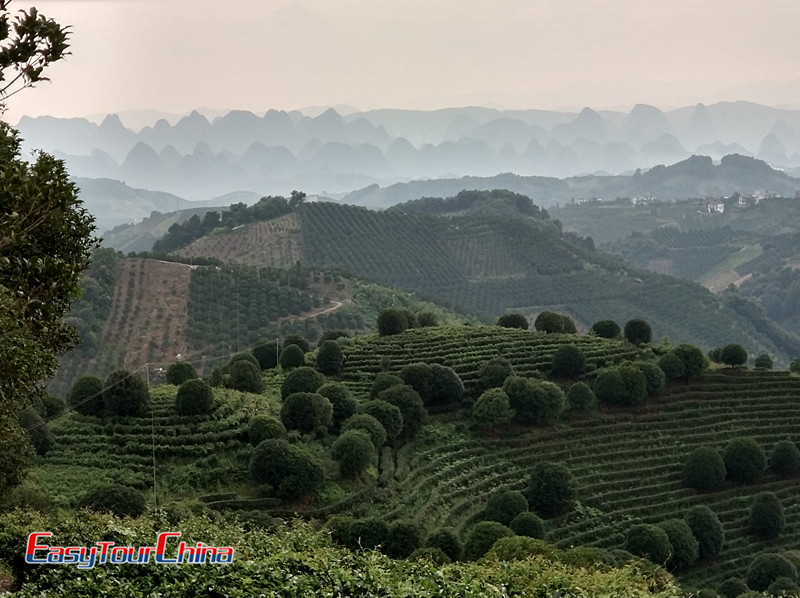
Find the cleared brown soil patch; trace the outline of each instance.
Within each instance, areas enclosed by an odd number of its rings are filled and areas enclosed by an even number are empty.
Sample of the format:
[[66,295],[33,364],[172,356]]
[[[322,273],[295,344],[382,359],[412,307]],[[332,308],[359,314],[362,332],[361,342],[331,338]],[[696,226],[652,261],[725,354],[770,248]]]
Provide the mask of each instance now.
[[121,365],[131,370],[149,362],[163,362],[174,361],[176,355],[185,351],[188,289],[192,269],[186,265],[147,259],[126,259],[118,261],[117,283],[110,313],[101,335],[101,351],[115,349],[122,354]]
[[233,261],[255,266],[265,266],[289,268],[302,259],[302,241],[300,216],[294,212],[281,217],[244,226],[226,233],[211,235],[200,239],[174,253],[182,257],[215,257],[225,262]]

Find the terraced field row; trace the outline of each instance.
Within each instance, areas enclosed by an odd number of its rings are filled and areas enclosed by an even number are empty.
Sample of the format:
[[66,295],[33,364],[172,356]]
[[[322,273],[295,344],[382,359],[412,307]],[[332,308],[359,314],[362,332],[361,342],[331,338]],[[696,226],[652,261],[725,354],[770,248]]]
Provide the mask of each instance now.
[[[707,505],[719,515],[727,538],[722,554],[711,562],[699,564],[682,575],[685,583],[713,586],[733,575],[742,575],[759,550],[794,549],[800,539],[800,505],[795,501],[800,491],[800,478],[783,479],[768,473],[756,485],[744,486],[728,483],[720,491],[702,494],[682,486],[682,468],[687,457],[697,446],[708,445],[722,450],[730,439],[742,436],[755,437],[769,455],[775,443],[783,439],[798,440],[800,429],[800,378],[769,372],[726,372],[701,378],[689,385],[675,384],[637,413],[604,410],[596,417],[549,429],[516,429],[512,437],[479,439],[465,435],[463,439],[443,444],[423,444],[400,452],[394,490],[396,497],[389,518],[413,517],[426,529],[451,525],[462,533],[479,518],[489,494],[499,488],[525,489],[532,466],[539,461],[564,462],[575,476],[580,506],[567,516],[550,522],[548,540],[559,546],[584,545],[620,547],[631,524],[638,522],[656,523],[684,515],[693,505]],[[777,493],[786,511],[787,529],[776,542],[757,542],[747,531],[747,518],[753,495],[766,490]]]

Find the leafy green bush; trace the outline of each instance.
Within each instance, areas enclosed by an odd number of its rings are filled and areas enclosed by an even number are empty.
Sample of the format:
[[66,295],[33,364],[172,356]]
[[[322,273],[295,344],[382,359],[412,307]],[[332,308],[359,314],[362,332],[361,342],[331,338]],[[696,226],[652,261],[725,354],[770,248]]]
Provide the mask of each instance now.
[[672,351],[683,363],[684,368],[683,375],[687,380],[704,372],[708,367],[708,360],[701,350],[695,346],[687,343],[683,343],[676,346]]
[[408,556],[408,560],[412,561],[419,560],[427,560],[438,566],[448,564],[453,562],[451,558],[444,552],[441,549],[433,547],[426,547],[424,548],[419,548],[415,550]]
[[37,455],[44,455],[51,449],[54,442],[54,437],[48,426],[33,407],[28,407],[20,413],[19,420],[20,426],[25,429],[29,439],[36,452]]
[[149,401],[149,391],[145,380],[139,375],[126,370],[116,370],[109,375],[104,385],[103,392],[103,400],[106,414],[120,416],[140,416],[144,414]]
[[476,425],[485,429],[487,428],[494,432],[497,426],[509,423],[514,415],[514,411],[510,406],[509,397],[501,388],[492,388],[482,393],[473,406],[471,416]]
[[398,385],[403,385],[404,381],[396,375],[385,372],[380,372],[375,377],[372,384],[370,392],[370,397],[374,399],[384,390],[385,390],[391,386]]
[[344,363],[344,356],[340,346],[336,341],[329,340],[322,343],[318,350],[316,360],[316,367],[323,375],[330,376],[340,376]]
[[687,486],[703,491],[717,490],[722,484],[726,476],[726,469],[722,457],[717,450],[711,447],[699,447],[689,455],[684,466],[684,480]]
[[593,391],[585,382],[577,382],[570,387],[566,397],[568,406],[573,409],[589,411],[595,408],[597,400]]
[[352,550],[365,549],[381,549],[390,537],[390,529],[387,523],[382,519],[378,517],[370,517],[356,520],[351,524],[349,531],[349,540],[348,545]]
[[800,589],[800,585],[797,584],[795,580],[785,576],[781,576],[771,583],[767,589],[767,593],[771,596],[797,596]]
[[724,541],[724,534],[722,526],[719,520],[714,512],[706,506],[699,505],[690,509],[686,514],[684,518],[687,524],[698,542],[699,551],[699,555],[701,559],[716,555],[721,552]]
[[650,343],[652,336],[652,330],[648,322],[639,318],[635,318],[626,322],[624,326],[624,336],[627,341],[635,345]]
[[285,371],[289,371],[302,366],[305,366],[305,354],[301,348],[296,344],[292,344],[282,349],[279,360],[281,368]]
[[793,581],[797,579],[797,570],[794,565],[783,556],[779,554],[761,554],[752,562],[748,569],[746,576],[746,582],[750,589],[761,592],[767,590],[770,585],[780,577],[786,577]]
[[324,481],[324,473],[322,468],[313,456],[303,447],[291,444],[283,439],[269,439],[260,443],[254,450],[249,463],[249,472],[255,482],[261,484],[270,484],[278,496],[285,498],[295,498],[303,496],[317,489]]
[[795,443],[790,440],[784,440],[776,443],[770,456],[769,463],[769,468],[778,475],[785,476],[792,475],[800,471],[800,452]]
[[757,370],[758,369],[771,370],[773,367],[773,362],[771,357],[766,353],[760,353],[756,358],[754,363]]
[[527,330],[529,326],[527,319],[522,314],[516,313],[509,313],[501,315],[497,322],[497,326]]
[[376,450],[380,449],[386,442],[387,438],[387,434],[385,429],[381,422],[373,416],[366,413],[353,415],[342,423],[341,430],[341,434],[351,430],[363,430],[368,434]]
[[593,391],[598,401],[608,404],[615,404],[620,403],[627,392],[625,382],[618,368],[607,368],[599,373],[596,378],[593,387]]
[[373,417],[383,426],[386,437],[386,441],[393,442],[400,438],[403,428],[404,418],[398,406],[379,399],[367,402],[362,408],[362,412]]
[[514,371],[512,365],[507,359],[498,357],[489,360],[482,364],[478,372],[478,376],[480,380],[480,388],[484,390],[501,387],[508,376],[514,375]]
[[260,366],[258,361],[255,357],[251,352],[241,352],[232,356],[228,363],[228,368],[230,365],[239,361],[245,361],[252,364],[260,370]]
[[436,315],[432,312],[428,311],[421,311],[416,316],[418,327],[434,327],[439,325]]
[[264,371],[275,368],[278,364],[278,350],[277,343],[270,340],[264,340],[258,342],[251,350],[251,352],[258,362],[260,368]]
[[332,426],[333,407],[328,399],[317,393],[299,392],[289,395],[283,402],[280,413],[280,418],[287,430],[298,430],[305,435],[319,429],[326,430]]
[[262,377],[260,368],[252,363],[248,360],[241,359],[231,362],[228,368],[229,379],[227,381],[227,387],[244,392],[261,393],[264,389],[264,383]]
[[717,593],[723,598],[736,598],[749,590],[748,586],[744,580],[740,578],[729,578],[720,584],[717,589]]
[[633,363],[640,369],[644,376],[646,381],[646,391],[648,396],[654,396],[658,394],[665,385],[666,381],[666,377],[662,369],[653,361],[637,361]]
[[685,367],[681,358],[673,351],[670,351],[659,358],[658,363],[659,368],[664,372],[665,378],[669,381],[684,377],[685,373]]
[[800,373],[800,358],[796,358],[791,361],[789,368],[790,372],[795,373]]
[[511,375],[505,380],[502,389],[509,398],[509,405],[515,411],[514,420],[524,424],[546,424],[556,419],[564,409],[565,401],[564,393],[559,386],[551,382]]
[[534,513],[525,511],[519,514],[509,524],[510,529],[518,536],[522,536],[540,539],[543,539],[545,535],[545,528],[543,520]]
[[619,325],[613,320],[599,320],[593,324],[590,330],[590,334],[603,338],[613,339],[621,337],[621,330]]
[[397,406],[400,410],[403,424],[400,438],[408,440],[415,437],[424,424],[427,418],[427,412],[419,395],[414,389],[409,386],[403,385],[401,386],[393,386],[381,392],[378,397],[381,400]]
[[527,560],[534,555],[542,555],[550,560],[555,561],[559,559],[561,555],[560,551],[551,545],[539,539],[523,536],[506,536],[498,539],[491,548],[491,553],[496,556],[499,561]]
[[491,521],[495,521],[504,525],[507,527],[516,516],[528,510],[528,504],[523,494],[520,492],[507,489],[501,489],[493,492],[489,497],[484,513],[484,520]]
[[624,549],[635,555],[641,556],[647,558],[655,564],[663,565],[667,562],[671,555],[671,547],[668,535],[664,530],[657,526],[648,524],[638,524],[631,527],[628,532],[625,540]]
[[212,388],[203,380],[196,378],[190,378],[181,383],[178,389],[176,397],[176,410],[179,415],[188,416],[210,413],[214,407],[214,396]]
[[401,520],[391,524],[389,528],[389,536],[386,542],[384,552],[392,558],[400,559],[407,558],[416,550],[420,548],[422,541],[422,536],[420,528],[418,524],[412,521],[407,521]]
[[667,562],[667,566],[671,569],[678,570],[684,570],[691,566],[699,558],[699,544],[689,527],[684,520],[678,519],[670,519],[657,525],[667,534],[671,548],[671,554]]
[[57,415],[61,413],[66,409],[66,402],[61,398],[46,391],[42,397],[42,404],[44,411],[43,417],[49,418]]
[[324,376],[311,367],[303,366],[290,371],[285,378],[281,388],[281,396],[283,400],[290,395],[299,392],[306,392],[315,393],[325,382]]
[[453,528],[446,527],[434,530],[428,534],[425,540],[425,547],[440,549],[451,561],[459,561],[462,557],[463,549],[463,545],[458,536]]
[[366,469],[372,461],[375,449],[370,437],[367,432],[353,429],[341,434],[334,443],[331,449],[331,455],[339,464],[339,472],[342,477],[353,478],[360,476]]
[[586,364],[586,358],[582,350],[572,343],[559,346],[552,359],[552,375],[557,378],[566,378],[573,379],[579,377],[585,372]]
[[484,556],[500,538],[513,536],[513,532],[507,527],[499,523],[491,521],[483,521],[476,524],[470,532],[464,545],[463,555],[466,560],[476,560]]
[[633,363],[623,363],[617,368],[622,378],[625,387],[625,391],[620,398],[619,402],[624,405],[630,406],[637,405],[644,401],[647,395],[647,380],[642,370]]
[[384,309],[378,314],[377,321],[377,326],[379,335],[386,336],[399,334],[406,330],[409,326],[407,319],[402,311],[395,309]]
[[762,446],[751,438],[735,438],[728,443],[723,452],[723,457],[728,479],[742,483],[753,483],[760,479],[766,467],[766,457]]
[[743,365],[747,362],[748,356],[747,351],[740,344],[732,343],[725,346],[721,349],[719,357],[721,362],[731,367]]
[[295,346],[299,347],[304,354],[309,352],[310,348],[309,344],[307,340],[301,336],[295,334],[291,334],[286,336],[282,344],[282,348],[286,349],[290,346]]
[[419,395],[425,404],[429,403],[430,385],[433,375],[431,367],[425,363],[418,362],[406,365],[400,370],[399,375],[405,385],[407,385],[414,389]]
[[534,465],[528,486],[524,494],[528,501],[529,507],[545,519],[569,512],[576,497],[572,475],[567,467],[563,465],[549,462],[539,462]]
[[78,501],[78,508],[86,509],[98,512],[107,512],[115,514],[121,517],[137,517],[144,513],[145,507],[145,498],[141,492],[133,488],[118,484],[107,484],[93,487]]
[[748,522],[750,531],[762,538],[776,538],[786,526],[786,520],[783,507],[777,496],[772,492],[762,492],[755,497],[749,513]]
[[338,431],[344,421],[356,413],[357,407],[357,403],[349,389],[346,385],[340,382],[328,382],[319,387],[316,392],[325,397],[331,402],[333,409],[333,429]]
[[[439,407],[459,404],[463,397],[464,391],[464,386],[462,380],[452,368],[438,364],[432,364],[430,367],[432,375],[430,381],[428,399],[426,405],[428,404],[432,407]],[[425,402],[424,396],[422,401]]]
[[251,419],[249,424],[247,433],[249,442],[252,446],[256,446],[266,439],[286,439],[287,435],[287,430],[281,421],[276,418],[263,414],[258,414]]
[[179,386],[184,382],[198,377],[195,369],[190,362],[183,361],[179,361],[171,364],[168,368],[166,374],[166,380],[168,384]]
[[549,311],[543,311],[537,317],[534,322],[534,326],[537,331],[548,333],[576,333],[576,328],[573,320],[567,316]]

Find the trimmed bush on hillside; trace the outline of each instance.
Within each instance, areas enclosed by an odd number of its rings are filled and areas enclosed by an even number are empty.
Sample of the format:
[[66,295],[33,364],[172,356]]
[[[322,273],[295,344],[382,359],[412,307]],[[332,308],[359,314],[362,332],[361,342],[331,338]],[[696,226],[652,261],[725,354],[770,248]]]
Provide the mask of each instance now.
[[370,397],[374,399],[384,390],[385,390],[391,386],[404,384],[404,381],[399,377],[393,374],[386,372],[380,372],[375,377],[372,384],[370,392]]
[[297,346],[301,349],[303,353],[308,353],[310,349],[309,341],[301,336],[295,334],[291,334],[286,336],[282,344],[282,348],[285,349],[292,345]]
[[548,333],[576,333],[577,330],[573,321],[570,317],[550,311],[543,311],[537,317],[534,322],[534,326],[537,331]]
[[103,397],[105,412],[110,415],[121,416],[143,416],[149,401],[149,392],[146,381],[139,375],[126,370],[118,370],[111,373],[104,384]]
[[402,421],[403,425],[400,438],[408,440],[415,437],[424,424],[427,418],[427,413],[421,398],[417,392],[409,386],[403,385],[401,386],[393,386],[383,391],[379,395],[379,400],[385,401],[398,407],[402,416]]
[[723,598],[735,598],[749,591],[749,589],[744,579],[738,578],[729,578],[720,584],[717,589],[717,593]]
[[283,439],[269,439],[260,443],[254,450],[249,463],[249,472],[255,482],[261,484],[269,484],[278,496],[284,498],[296,498],[314,491],[324,482],[324,473],[322,468],[313,456],[303,447],[291,444]]
[[534,424],[541,425],[549,423],[558,418],[565,406],[565,396],[560,387],[552,382],[529,378],[524,378],[517,376],[510,376],[505,381],[502,388],[509,398],[510,407],[516,412],[514,417],[516,421],[525,424]]
[[501,489],[493,492],[488,499],[486,507],[484,511],[484,520],[491,521],[495,521],[508,527],[512,520],[520,514],[528,511],[528,504],[523,494],[520,492],[507,489]]
[[621,330],[619,325],[615,321],[606,319],[607,320],[599,320],[593,324],[589,333],[602,338],[615,339],[621,337]]
[[544,521],[534,513],[525,511],[519,514],[509,524],[510,529],[518,536],[542,539],[545,535],[545,530]]
[[773,361],[771,357],[766,353],[760,353],[756,358],[754,364],[757,369],[772,370],[773,366]]
[[529,326],[527,319],[522,314],[516,313],[508,313],[498,317],[497,326],[510,328],[514,328],[527,330]]
[[685,367],[682,359],[673,351],[671,351],[660,357],[657,363],[659,367],[664,373],[666,380],[670,381],[684,377],[685,373]]
[[524,493],[528,501],[530,508],[544,518],[551,518],[569,511],[576,497],[573,478],[568,468],[561,464],[546,462],[539,462],[534,465],[527,489]]
[[620,405],[632,406],[637,405],[643,402],[647,395],[647,380],[642,370],[633,363],[627,362],[620,365],[618,369],[624,383],[625,391],[619,398]]
[[598,401],[608,404],[617,404],[622,402],[623,396],[627,393],[625,382],[618,368],[607,368],[599,373],[595,379],[593,387],[593,391]]
[[666,564],[672,553],[672,549],[670,543],[669,538],[666,532],[658,526],[647,524],[638,524],[631,527],[626,536],[624,549],[631,553],[648,559],[656,564],[662,565]]
[[281,420],[287,430],[298,430],[304,434],[310,433],[318,430],[326,432],[332,425],[333,407],[328,399],[317,393],[300,392],[289,395],[283,402],[280,413]]
[[407,558],[422,545],[422,534],[419,526],[415,521],[402,520],[391,523],[389,530],[389,536],[386,542],[384,551],[387,556],[396,559],[402,559]]
[[316,360],[316,367],[323,375],[330,376],[340,376],[344,365],[344,356],[340,346],[336,341],[329,340],[322,343],[318,350]]
[[796,358],[791,361],[789,368],[790,372],[795,373],[800,373],[800,358]]
[[384,309],[378,314],[377,321],[377,325],[378,331],[381,336],[386,336],[399,334],[406,330],[409,325],[406,317],[402,311],[395,309]]
[[179,415],[188,416],[210,413],[214,407],[214,396],[212,388],[203,380],[196,378],[189,379],[180,384],[176,397],[176,410]]
[[513,532],[507,527],[499,523],[492,521],[482,521],[475,525],[470,532],[464,545],[463,555],[466,560],[477,560],[485,555],[499,539],[514,536]]
[[355,520],[350,526],[348,536],[348,547],[353,550],[370,549],[382,549],[384,545],[390,538],[390,529],[388,524],[382,519],[378,517],[371,517]]
[[746,364],[748,357],[747,351],[740,344],[732,343],[725,346],[721,349],[719,357],[721,362],[731,367],[740,366]]
[[559,346],[555,353],[552,360],[552,376],[559,378],[566,378],[573,379],[579,377],[585,372],[586,364],[586,358],[582,350],[572,343]]
[[376,450],[381,448],[385,443],[387,439],[387,433],[382,423],[373,416],[366,413],[354,415],[343,422],[341,429],[341,434],[351,430],[363,430],[368,434],[372,443]]
[[287,435],[287,430],[281,421],[274,417],[263,414],[257,414],[250,421],[247,432],[248,440],[252,446],[256,446],[266,439],[286,439]]
[[577,382],[570,387],[566,397],[569,408],[578,410],[589,411],[595,408],[597,400],[593,391],[585,382]]
[[361,409],[364,413],[373,417],[381,424],[385,431],[386,438],[389,442],[393,442],[400,438],[403,428],[404,419],[399,407],[383,400],[377,399],[366,403]]
[[251,352],[258,362],[261,369],[264,371],[275,368],[278,364],[279,352],[276,342],[269,340],[261,340],[251,350]]
[[748,569],[746,577],[746,582],[750,589],[760,592],[767,590],[770,585],[780,577],[786,577],[793,581],[797,579],[797,569],[791,562],[782,555],[778,554],[761,554],[755,558]]
[[453,528],[439,528],[431,532],[425,539],[425,547],[438,549],[445,553],[450,560],[457,561],[462,558],[463,546],[457,534]]
[[228,387],[242,392],[261,393],[264,389],[264,383],[261,374],[260,368],[247,360],[242,359],[230,362],[228,370],[229,377],[227,383]]
[[430,366],[432,375],[429,386],[429,395],[427,399],[423,396],[423,401],[432,408],[440,408],[446,406],[457,406],[463,398],[464,392],[464,386],[462,380],[452,368],[438,364],[433,364]]
[[324,376],[311,367],[303,366],[295,369],[288,373],[285,378],[281,388],[281,396],[283,400],[290,395],[299,392],[316,392],[325,382]]
[[724,542],[724,534],[722,526],[717,516],[708,506],[699,505],[690,509],[686,514],[684,518],[687,524],[698,542],[699,551],[699,555],[701,559],[716,555],[721,552]]
[[508,376],[514,375],[514,371],[510,362],[506,358],[497,357],[489,360],[480,366],[478,373],[480,380],[480,387],[484,390],[501,387]]
[[724,481],[726,476],[726,468],[722,457],[717,450],[711,447],[699,447],[689,455],[684,466],[684,480],[687,486],[703,491],[710,491],[718,489]]
[[331,402],[333,409],[333,430],[338,430],[344,421],[356,413],[357,407],[357,402],[348,387],[340,382],[328,382],[319,387],[316,392],[325,397]]
[[509,397],[501,388],[492,388],[482,393],[473,406],[472,411],[472,418],[476,425],[483,429],[490,429],[493,433],[497,426],[503,425],[509,423],[515,414],[514,410],[510,406]]
[[624,326],[624,336],[627,341],[635,345],[650,343],[652,336],[652,330],[648,322],[639,318],[635,318],[626,322]]
[[32,407],[28,407],[20,413],[19,420],[20,426],[25,429],[29,439],[36,452],[37,455],[45,455],[51,448],[54,441],[54,437],[48,426],[36,410]]
[[682,361],[684,367],[683,376],[687,381],[692,377],[697,376],[704,372],[708,367],[708,360],[701,350],[696,346],[686,343],[682,343],[675,347],[672,352]]
[[428,403],[430,392],[430,385],[432,380],[433,374],[431,367],[427,363],[418,362],[406,365],[400,370],[399,375],[405,385],[409,386],[417,392],[424,403]]
[[671,548],[671,554],[667,562],[668,568],[675,570],[684,570],[691,566],[699,558],[699,544],[689,527],[684,520],[678,519],[670,519],[657,525],[667,534]]
[[195,369],[190,362],[180,361],[171,364],[168,368],[166,374],[166,380],[168,384],[179,386],[184,382],[198,377]]
[[375,449],[370,437],[367,432],[353,429],[341,434],[334,443],[331,449],[331,455],[339,464],[339,472],[342,477],[354,478],[359,476],[365,471],[372,461]]
[[788,476],[796,474],[800,469],[800,452],[795,443],[790,440],[782,440],[775,444],[769,460],[769,469],[777,474],[781,476]]
[[741,483],[749,484],[758,481],[763,474],[766,467],[766,457],[762,446],[751,438],[736,438],[729,442],[723,452],[723,457],[728,479]]
[[292,344],[283,349],[281,352],[279,362],[281,367],[285,372],[305,365],[305,355],[302,349],[298,345]]
[[145,499],[142,493],[134,488],[118,484],[106,484],[93,487],[78,501],[77,507],[97,512],[109,512],[122,517],[137,517],[143,514],[145,510]]
[[646,392],[648,396],[655,396],[664,388],[666,381],[666,377],[663,371],[655,361],[636,361],[634,363],[644,375],[646,383]]
[[750,531],[762,538],[777,538],[786,526],[786,520],[783,506],[777,496],[772,492],[762,492],[755,497],[749,513],[748,522]]

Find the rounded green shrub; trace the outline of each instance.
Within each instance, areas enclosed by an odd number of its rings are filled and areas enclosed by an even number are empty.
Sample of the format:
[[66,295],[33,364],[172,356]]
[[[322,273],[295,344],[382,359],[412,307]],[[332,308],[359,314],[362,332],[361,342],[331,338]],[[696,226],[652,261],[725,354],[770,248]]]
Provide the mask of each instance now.
[[582,350],[573,344],[563,344],[557,349],[552,359],[552,376],[559,378],[564,378],[573,379],[579,377],[585,372],[586,366],[586,358]]
[[797,596],[799,593],[800,587],[795,580],[785,576],[781,576],[771,583],[767,589],[767,593],[771,596]]
[[670,519],[657,525],[667,534],[671,548],[671,554],[667,562],[667,566],[671,569],[676,570],[684,570],[690,567],[699,557],[699,544],[689,527],[684,520],[678,519]]
[[103,384],[101,380],[94,376],[82,376],[72,385],[67,395],[67,402],[70,406],[83,415],[98,416],[102,416],[104,410],[103,393]]
[[197,378],[189,379],[180,384],[176,397],[176,410],[179,415],[186,416],[196,415],[210,413],[214,407],[214,396],[212,388],[203,380]]
[[140,416],[145,414],[149,399],[149,392],[146,381],[139,375],[126,370],[118,370],[111,373],[106,380],[103,390],[103,399],[105,412],[111,415],[122,416]]
[[281,388],[281,396],[283,400],[290,395],[299,392],[315,393],[325,382],[325,377],[313,368],[306,366],[302,366],[294,369],[287,374]]
[[742,483],[753,483],[760,479],[766,468],[766,458],[765,453],[761,445],[751,438],[737,438],[730,441],[724,449],[723,457],[728,478],[734,481]]
[[44,455],[51,450],[54,441],[54,437],[48,426],[36,410],[32,407],[28,407],[20,413],[19,420],[20,425],[25,431],[37,455]]
[[66,408],[66,404],[63,399],[46,391],[42,397],[42,402],[44,410],[44,414],[43,417],[49,418],[62,413]]
[[370,397],[374,399],[384,390],[395,385],[403,385],[404,381],[396,375],[385,372],[380,372],[375,377],[372,384],[370,392]]
[[258,362],[260,368],[264,371],[275,368],[278,364],[279,355],[279,349],[276,341],[264,340],[258,342],[251,350],[251,352]]
[[341,434],[351,430],[361,430],[366,432],[369,436],[372,443],[376,450],[380,449],[386,442],[387,438],[387,434],[385,429],[381,422],[373,416],[366,413],[353,415],[344,422],[341,427]]
[[350,525],[348,546],[353,550],[363,549],[381,549],[390,537],[390,530],[389,526],[382,518],[376,517],[370,517],[356,520]]
[[571,508],[576,496],[573,478],[568,468],[564,465],[548,462],[539,462],[534,465],[528,486],[524,494],[528,501],[530,508],[544,518],[550,518],[568,512]]
[[794,565],[782,555],[778,554],[761,554],[752,562],[748,569],[746,576],[746,582],[750,589],[760,592],[767,590],[770,585],[780,577],[786,577],[793,581],[797,579],[797,571]]
[[625,387],[625,391],[621,397],[619,402],[624,405],[630,406],[637,405],[644,401],[647,395],[647,380],[642,370],[633,363],[624,363],[617,367]]
[[690,509],[686,514],[684,518],[687,524],[698,542],[699,554],[701,559],[716,555],[721,552],[724,542],[724,534],[722,526],[718,518],[714,512],[706,506],[698,505]]
[[249,472],[254,481],[259,484],[269,484],[278,496],[284,498],[297,498],[312,492],[321,486],[325,479],[324,472],[321,466],[305,447],[294,445],[283,439],[269,439],[260,443],[254,450],[249,463]]
[[636,361],[635,364],[641,371],[645,378],[646,384],[646,392],[648,396],[656,396],[666,384],[666,377],[662,369],[653,361]]
[[790,372],[795,373],[800,373],[800,358],[796,358],[791,361],[789,368]]
[[772,492],[762,492],[755,497],[749,513],[748,523],[750,531],[762,538],[775,538],[779,536],[782,531],[786,526],[786,520],[783,506],[777,496]]
[[372,400],[363,405],[362,409],[363,413],[373,416],[383,426],[386,436],[386,441],[393,442],[400,438],[403,428],[404,419],[398,406],[394,405],[382,400]]
[[450,560],[455,561],[460,560],[462,556],[463,546],[458,536],[453,528],[446,527],[433,530],[426,538],[424,546],[427,548],[433,548],[441,550]]
[[476,524],[470,532],[464,545],[463,553],[465,560],[477,560],[485,555],[500,538],[513,536],[513,532],[507,527],[499,523],[491,521],[483,521]]
[[506,561],[525,560],[534,555],[543,555],[553,561],[560,560],[562,553],[556,548],[542,540],[529,537],[511,536],[499,538],[490,549],[492,554],[496,556],[499,561]]
[[652,330],[648,322],[639,318],[635,318],[626,322],[624,326],[624,336],[627,341],[635,345],[650,343],[652,336]]
[[328,382],[319,387],[316,392],[325,397],[331,402],[333,409],[333,430],[339,430],[343,422],[356,413],[357,407],[357,403],[351,392],[347,386],[340,382]]
[[295,344],[291,344],[288,346],[284,347],[280,354],[279,363],[281,367],[285,372],[305,365],[305,354],[299,346]]
[[247,432],[249,442],[252,446],[256,446],[266,439],[286,439],[287,435],[287,430],[281,421],[276,418],[263,414],[257,414],[250,421]]
[[721,362],[731,367],[740,366],[746,364],[748,357],[747,351],[740,344],[732,343],[725,346],[721,349],[719,357]]
[[619,325],[615,321],[606,319],[607,320],[599,320],[593,324],[590,330],[590,334],[603,338],[613,339],[621,337],[621,330]]
[[445,565],[453,562],[451,558],[439,548],[431,547],[427,547],[423,548],[419,548],[415,550],[409,555],[408,560],[414,561],[417,560],[426,560],[438,565]]
[[698,375],[704,372],[708,367],[708,360],[701,350],[695,346],[687,343],[683,343],[676,346],[673,350],[674,354],[683,362],[684,369],[683,376],[687,379]]
[[427,420],[427,412],[420,396],[414,389],[409,386],[404,385],[402,386],[392,386],[378,394],[378,399],[389,403],[398,407],[402,416],[402,429],[399,437],[406,440],[414,438]]
[[598,401],[607,404],[620,404],[627,392],[625,382],[618,368],[609,368],[600,372],[596,378],[593,387],[593,391]]
[[771,357],[766,353],[760,353],[756,358],[754,364],[757,369],[771,370],[773,367],[773,361]]
[[493,431],[500,425],[508,424],[514,416],[515,412],[511,407],[508,395],[501,388],[492,388],[482,393],[474,404],[472,408],[471,416],[476,425],[484,429],[489,429]]
[[335,341],[329,340],[322,343],[317,351],[316,362],[316,367],[323,375],[330,376],[340,376],[344,365],[344,355],[339,344]]
[[301,336],[295,334],[291,334],[286,336],[282,344],[282,348],[285,349],[293,345],[299,347],[304,354],[309,352],[310,348],[309,342]]
[[687,486],[702,491],[711,491],[720,488],[726,477],[726,469],[722,457],[717,450],[711,447],[699,447],[689,455],[684,466],[684,480]]
[[242,352],[236,354],[232,356],[228,363],[228,366],[236,362],[241,361],[245,361],[252,364],[260,370],[260,366],[258,361],[255,357],[251,352]]
[[229,378],[227,382],[228,387],[242,392],[261,393],[264,389],[264,384],[259,366],[255,365],[248,360],[242,359],[231,362],[228,368],[228,372]]
[[168,384],[179,386],[184,382],[198,377],[195,369],[191,363],[184,361],[179,361],[171,364],[168,368],[166,374],[166,380]]
[[507,489],[500,489],[493,492],[489,497],[484,513],[484,520],[491,521],[495,521],[504,525],[507,527],[516,516],[528,510],[528,504],[523,494],[520,492]]
[[367,432],[360,430],[350,430],[338,436],[331,449],[331,455],[339,464],[339,472],[342,477],[353,478],[360,476],[370,464],[373,458],[375,449]]
[[800,469],[800,452],[795,443],[789,440],[784,440],[776,443],[770,456],[769,463],[769,469],[781,476],[787,476],[796,474]]
[[377,321],[377,327],[380,336],[386,336],[399,334],[406,330],[409,326],[406,316],[402,311],[395,309],[384,309],[378,314]]
[[514,371],[510,362],[504,358],[499,357],[490,359],[482,364],[478,372],[478,376],[480,380],[480,389],[485,390],[501,387],[508,376],[514,375]]
[[463,397],[464,393],[464,386],[462,380],[452,368],[438,364],[433,364],[430,366],[431,372],[431,376],[427,403],[432,407],[440,407],[459,404]]
[[585,382],[577,382],[570,387],[567,393],[566,397],[569,408],[584,411],[590,411],[596,407],[597,400],[593,391]]
[[631,527],[626,536],[624,549],[635,555],[642,556],[659,565],[663,565],[667,562],[671,555],[671,547],[667,533],[658,526],[647,524],[638,524]]
[[518,536],[522,536],[540,539],[543,539],[545,535],[545,528],[543,520],[534,513],[525,511],[519,514],[509,524],[510,529]]
[[399,375],[405,385],[409,386],[417,392],[425,403],[429,402],[430,386],[433,374],[431,367],[427,363],[418,362],[406,365],[400,370]]
[[280,418],[287,430],[298,430],[304,434],[311,433],[318,429],[329,429],[332,425],[333,407],[328,399],[317,393],[303,392],[290,394],[283,402],[280,413]]
[[738,578],[729,578],[720,584],[717,589],[717,594],[723,598],[737,598],[742,594],[746,593],[749,589],[744,579]]
[[416,550],[420,548],[422,541],[421,529],[417,523],[412,521],[400,520],[391,524],[389,528],[389,536],[386,542],[384,551],[389,557],[397,559],[407,558]]
[[77,507],[97,512],[109,512],[122,517],[137,517],[143,514],[145,510],[145,499],[143,494],[134,488],[118,484],[106,484],[93,487],[78,501]]
[[522,329],[527,330],[529,326],[527,319],[522,314],[516,313],[506,313],[499,317],[497,322],[497,326],[502,327]]
[[666,380],[670,381],[684,377],[685,373],[685,367],[683,362],[679,356],[674,351],[670,351],[659,358],[658,363],[659,368],[664,372]]

